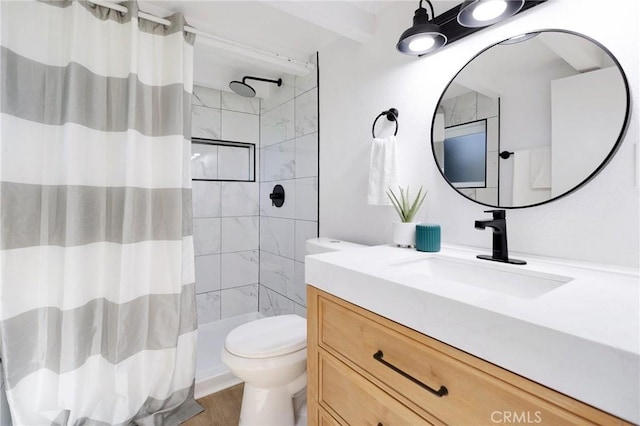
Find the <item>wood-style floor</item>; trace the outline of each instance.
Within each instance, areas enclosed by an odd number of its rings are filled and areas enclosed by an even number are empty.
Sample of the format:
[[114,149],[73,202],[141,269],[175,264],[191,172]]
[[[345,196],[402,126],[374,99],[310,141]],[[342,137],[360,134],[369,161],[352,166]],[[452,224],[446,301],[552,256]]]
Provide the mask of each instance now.
[[237,426],[239,422],[241,404],[244,384],[240,384],[197,400],[205,410],[203,412],[182,424],[182,426]]

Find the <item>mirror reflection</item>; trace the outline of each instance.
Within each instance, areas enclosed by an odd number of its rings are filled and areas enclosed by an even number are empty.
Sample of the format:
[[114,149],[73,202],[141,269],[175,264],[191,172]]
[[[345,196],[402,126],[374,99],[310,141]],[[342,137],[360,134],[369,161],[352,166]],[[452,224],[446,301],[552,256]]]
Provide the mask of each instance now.
[[483,51],[469,62],[455,77],[443,93],[433,119],[432,138],[434,157],[444,178],[461,194],[480,203],[500,208],[523,207],[540,204],[567,194],[593,177],[612,156],[623,133],[628,116],[629,95],[626,79],[617,62],[608,51],[594,41],[576,34],[562,31],[543,31],[499,43]]

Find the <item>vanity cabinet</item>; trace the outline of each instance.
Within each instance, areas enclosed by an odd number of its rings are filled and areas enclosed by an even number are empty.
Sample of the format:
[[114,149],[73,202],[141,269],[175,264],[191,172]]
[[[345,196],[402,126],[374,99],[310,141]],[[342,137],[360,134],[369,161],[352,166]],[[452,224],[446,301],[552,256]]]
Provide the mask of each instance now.
[[308,285],[308,425],[384,425],[491,425],[495,424],[598,425],[627,425],[624,421],[431,338]]

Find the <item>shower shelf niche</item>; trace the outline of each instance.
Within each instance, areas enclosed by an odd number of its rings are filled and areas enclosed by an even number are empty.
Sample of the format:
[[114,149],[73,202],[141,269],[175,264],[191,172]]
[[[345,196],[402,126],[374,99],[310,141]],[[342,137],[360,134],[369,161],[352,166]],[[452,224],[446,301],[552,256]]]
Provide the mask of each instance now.
[[192,181],[254,182],[255,182],[256,159],[255,152],[255,144],[251,143],[237,142],[214,139],[192,138],[191,151]]

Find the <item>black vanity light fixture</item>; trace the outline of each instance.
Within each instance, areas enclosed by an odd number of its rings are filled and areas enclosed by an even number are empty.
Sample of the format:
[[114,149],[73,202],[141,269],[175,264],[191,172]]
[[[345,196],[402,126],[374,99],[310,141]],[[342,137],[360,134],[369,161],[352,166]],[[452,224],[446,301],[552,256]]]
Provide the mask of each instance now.
[[526,0],[468,0],[464,1],[457,16],[457,20],[460,25],[473,28],[482,27],[494,24],[513,16],[521,10]]
[[415,12],[413,20],[413,26],[403,32],[396,46],[397,50],[402,53],[412,55],[421,55],[433,52],[444,46],[447,42],[447,38],[441,31],[439,26],[431,21],[434,16],[434,11],[433,6],[429,0],[425,0],[429,6],[431,11],[431,19],[426,9],[422,6],[423,0],[419,0],[419,7]]
[[[434,17],[433,5],[427,0],[427,2],[431,9],[431,20],[422,4],[421,0],[419,9],[415,11],[414,25],[403,33],[397,45],[397,50],[403,53],[419,56],[432,53],[446,44],[451,44],[491,25],[543,3],[549,0],[467,0]],[[410,44],[415,40],[419,40],[420,35],[428,36],[432,32],[437,34],[431,49],[420,50],[415,46]],[[504,12],[496,17],[499,11]],[[474,18],[474,10],[478,17]]]

